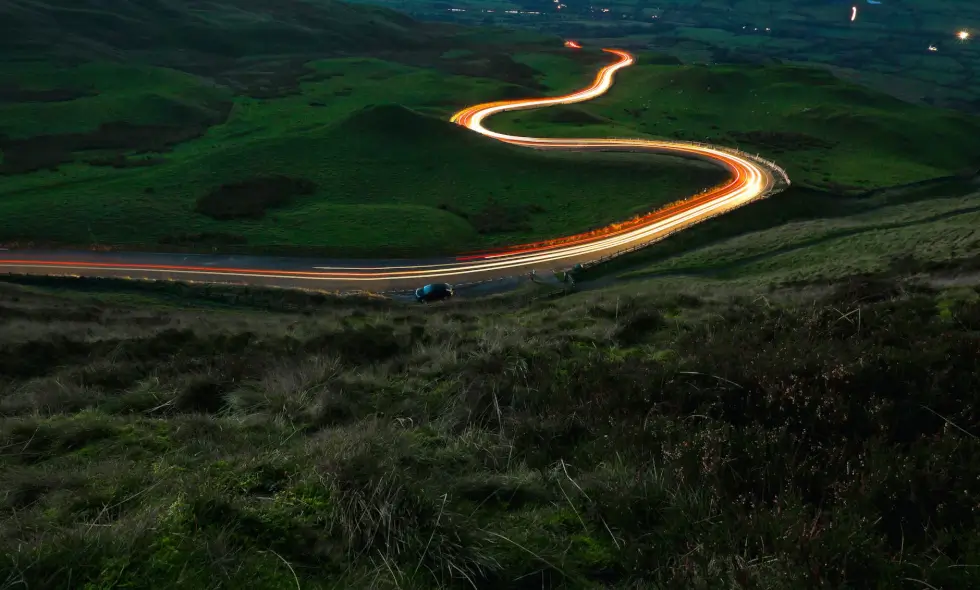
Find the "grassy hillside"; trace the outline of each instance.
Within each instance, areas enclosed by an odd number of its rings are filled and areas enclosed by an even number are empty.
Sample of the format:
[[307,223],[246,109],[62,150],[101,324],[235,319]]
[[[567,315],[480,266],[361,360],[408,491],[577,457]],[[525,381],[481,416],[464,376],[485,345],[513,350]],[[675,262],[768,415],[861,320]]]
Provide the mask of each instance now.
[[[978,187],[967,178],[913,188],[865,192],[874,187],[941,175],[975,163],[975,119],[907,105],[798,67],[703,68],[651,64],[624,74],[613,94],[594,104],[517,115],[503,127],[547,134],[665,136],[742,145],[788,165],[795,188],[588,272],[584,279],[630,278],[603,291],[565,295],[528,289],[503,297],[412,308],[376,297],[67,278],[3,277],[0,293],[0,588],[582,588],[966,588],[980,586],[980,414]],[[473,43],[397,56],[270,58],[216,65],[222,47],[232,56],[253,50],[241,32],[282,30],[269,45],[289,52],[307,41],[295,30],[350,9],[325,3],[210,3],[182,28],[167,29],[176,0],[121,5],[102,3],[45,6],[19,0],[0,7],[0,27],[39,27],[13,41],[45,43],[44,27],[76,23],[61,48],[103,58],[81,62],[4,63],[0,95],[0,238],[167,248],[224,246],[267,250],[285,244],[352,255],[456,249],[554,234],[624,216],[717,180],[711,171],[662,159],[616,155],[542,155],[498,145],[444,122],[455,107],[492,98],[567,90],[596,54],[541,54],[528,45],[509,57]],[[191,48],[208,55],[207,70],[161,66],[169,29],[194,41],[194,27],[214,21],[235,32],[228,47],[219,32]],[[137,59],[129,25],[142,19],[160,56]],[[380,26],[398,40],[400,20],[379,11]]]
[[[568,91],[583,84],[606,58],[597,51],[565,51],[532,35],[417,24],[384,10],[322,2],[211,4],[203,12],[174,0],[141,5],[37,3],[22,1],[2,9],[31,17],[20,58],[0,64],[0,242],[7,244],[98,245],[154,249],[182,248],[315,253],[343,256],[405,256],[456,252],[577,232],[642,212],[716,183],[722,178],[710,170],[669,161],[616,156],[545,156],[501,147],[443,123],[456,108],[485,100]],[[706,140],[764,154],[785,166],[796,185],[845,194],[950,174],[978,165],[980,124],[974,117],[905,103],[812,69],[790,66],[674,66],[661,54],[641,53],[638,67],[624,72],[611,94],[593,103],[506,116],[491,124],[513,132],[547,135],[646,136]],[[178,20],[177,32],[209,24],[234,37],[266,27],[364,36],[345,45],[304,46],[303,35],[272,36],[262,50],[244,41],[225,52],[195,45],[196,36],[166,36]],[[58,41],[45,50],[27,40],[44,38],[43,31],[58,31]],[[115,34],[94,34],[109,19]],[[62,48],[80,59],[66,61]]]
[[[152,249],[190,248],[304,252],[345,256],[404,256],[446,254],[585,230],[648,210],[721,181],[718,172],[667,160],[634,165],[607,158],[587,173],[580,157],[549,157],[503,148],[443,122],[456,108],[505,96],[529,96],[585,83],[593,64],[563,57],[556,39],[505,31],[478,32],[449,26],[420,24],[388,10],[324,1],[210,3],[203,9],[192,3],[170,0],[146,4],[38,2],[19,1],[0,8],[18,29],[1,42],[13,58],[0,66],[0,241],[7,244],[98,245]],[[543,52],[565,73],[560,83],[538,69],[514,60],[504,51]],[[615,198],[597,200],[594,196],[610,186]]]
[[795,184],[846,193],[930,179],[980,167],[980,117],[910,104],[872,90],[838,79],[823,70],[792,66],[684,66],[644,65],[642,53],[639,65],[623,72],[616,90],[595,101],[574,107],[595,117],[590,121],[584,117],[578,126],[560,124],[558,111],[534,111],[501,115],[500,129],[555,135],[624,135],[640,133],[652,136],[686,139],[736,147],[771,158],[786,168]]
[[[716,289],[708,299],[656,285],[608,295],[584,294],[526,305],[520,298],[414,309],[377,301],[294,294],[94,282],[85,294],[50,286],[0,286],[0,511],[0,579],[9,587],[491,588],[800,587],[952,588],[976,586],[980,488],[977,340],[980,295],[972,287],[940,292],[921,286],[867,283],[809,296]],[[296,309],[292,315],[248,309]]]
[[[134,125],[199,124],[223,119],[216,106],[231,99],[229,91],[198,77],[170,69],[148,66],[117,64],[109,62],[91,62],[72,67],[60,67],[50,62],[24,62],[4,65],[3,73],[8,83],[16,83],[21,100],[11,91],[5,100],[0,100],[0,115],[3,121],[2,134],[11,139],[91,131],[104,124],[121,121]],[[66,94],[60,100],[38,101],[31,93],[53,92],[60,89]],[[52,81],[57,81],[58,87],[52,87]]]
[[[294,94],[262,99],[238,96],[204,79],[172,71],[146,67],[139,76],[124,76],[130,66],[85,65],[65,79],[96,83],[90,72],[103,71],[104,81],[95,95],[44,105],[32,113],[36,124],[22,117],[28,104],[0,105],[0,129],[6,130],[6,176],[0,176],[0,242],[41,240],[67,244],[103,243],[135,248],[168,248],[177,245],[221,245],[262,250],[281,246],[346,256],[399,255],[446,253],[565,234],[622,219],[724,180],[720,171],[665,159],[597,158],[573,155],[543,155],[500,145],[445,122],[457,107],[513,92],[531,94],[539,91],[498,80],[365,58],[316,60]],[[239,202],[233,214],[214,216],[203,202]],[[444,59],[447,70],[477,66],[480,60],[464,56]],[[290,183],[310,183],[304,194],[291,194]],[[209,127],[202,120],[223,115],[228,118]],[[12,172],[57,165],[56,169],[16,174]],[[119,117],[128,122],[122,133],[113,126]],[[154,85],[156,79],[169,77],[178,83]],[[255,198],[244,204],[236,189]],[[496,60],[498,70],[517,62]],[[166,137],[175,137],[175,145],[160,145]]]

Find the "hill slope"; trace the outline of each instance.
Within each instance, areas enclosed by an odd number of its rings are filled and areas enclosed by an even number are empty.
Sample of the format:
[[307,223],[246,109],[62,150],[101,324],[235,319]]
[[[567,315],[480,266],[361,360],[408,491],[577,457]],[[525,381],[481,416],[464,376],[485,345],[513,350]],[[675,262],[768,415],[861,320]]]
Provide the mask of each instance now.
[[578,107],[600,118],[597,122],[577,126],[553,124],[554,113],[545,110],[504,114],[494,122],[502,131],[530,130],[539,135],[635,135],[637,131],[652,136],[700,141],[741,148],[775,160],[787,169],[794,183],[840,193],[858,193],[876,188],[925,180],[980,168],[980,117],[957,112],[907,103],[879,92],[839,79],[821,69],[782,65],[760,66],[677,66],[647,65],[641,53],[638,65],[622,73],[617,90]]
[[[749,291],[732,300],[716,291],[707,299],[654,286],[633,286],[630,293],[585,294],[527,305],[516,299],[409,308],[383,301],[178,285],[42,279],[43,289],[0,284],[0,511],[0,578],[31,588],[229,588],[590,590],[597,588],[970,588],[978,585],[980,476],[980,295],[972,288],[942,293],[920,286],[864,285],[801,301]],[[87,285],[89,294],[65,292]]]
[[[666,159],[599,159],[583,155],[541,154],[496,143],[450,123],[395,104],[367,106],[342,115],[294,101],[296,120],[253,118],[238,109],[227,124],[213,128],[205,137],[177,146],[173,152],[152,165],[120,170],[82,166],[64,167],[76,177],[70,183],[44,172],[10,178],[1,206],[0,239],[8,242],[42,237],[54,243],[83,244],[93,239],[130,248],[167,248],[184,235],[224,235],[227,240],[265,251],[289,245],[311,252],[341,256],[400,256],[446,254],[584,230],[640,212],[723,181],[723,172]],[[293,181],[309,183],[310,189],[302,198],[281,194]],[[275,193],[245,206],[238,193],[250,189]],[[282,110],[285,105],[269,105],[268,111]],[[264,179],[278,177],[278,188]],[[595,194],[608,194],[602,201],[589,197]],[[415,74],[409,69],[402,79],[408,81]]]

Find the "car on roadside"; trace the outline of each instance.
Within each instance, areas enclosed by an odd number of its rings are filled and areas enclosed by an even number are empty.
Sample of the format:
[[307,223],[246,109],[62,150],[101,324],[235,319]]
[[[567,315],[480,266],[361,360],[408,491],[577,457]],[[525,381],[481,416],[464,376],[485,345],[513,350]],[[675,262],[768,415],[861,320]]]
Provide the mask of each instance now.
[[455,293],[452,285],[445,283],[437,283],[433,284],[428,284],[415,290],[415,296],[418,302],[423,303],[427,303],[439,301],[451,298]]

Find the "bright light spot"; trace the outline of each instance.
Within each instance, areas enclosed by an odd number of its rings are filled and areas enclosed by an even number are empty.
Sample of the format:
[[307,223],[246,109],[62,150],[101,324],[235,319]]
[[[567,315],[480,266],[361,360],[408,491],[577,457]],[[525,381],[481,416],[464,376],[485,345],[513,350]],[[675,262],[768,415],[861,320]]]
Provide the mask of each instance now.
[[565,40],[564,46],[568,48],[581,49],[581,45],[574,41],[570,40],[566,41]]
[[853,22],[857,19],[858,10],[857,6],[852,6],[851,22]]
[[937,47],[933,45],[931,45],[927,48],[930,52],[934,52],[938,51]]
[[959,31],[957,34],[957,38],[963,41],[969,40],[971,38],[971,34],[969,31],[963,30],[964,31]]

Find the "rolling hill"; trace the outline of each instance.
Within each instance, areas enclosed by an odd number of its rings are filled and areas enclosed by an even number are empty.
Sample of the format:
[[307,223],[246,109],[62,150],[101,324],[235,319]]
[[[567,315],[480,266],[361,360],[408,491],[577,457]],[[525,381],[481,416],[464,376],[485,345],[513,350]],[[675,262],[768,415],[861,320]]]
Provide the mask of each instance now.
[[875,90],[837,78],[825,70],[794,65],[661,65],[647,61],[641,52],[638,66],[624,72],[616,90],[598,99],[575,107],[593,118],[578,125],[556,124],[554,112],[546,110],[503,114],[495,123],[499,129],[541,135],[604,136],[645,134],[652,136],[707,142],[741,148],[774,160],[786,168],[795,183],[830,192],[854,194],[878,188],[974,171],[980,166],[980,116],[909,103]]
[[[43,235],[52,244],[83,244],[90,241],[134,249],[157,249],[189,244],[186,236],[221,236],[224,242],[258,251],[291,251],[347,256],[402,256],[443,254],[552,236],[609,223],[723,181],[721,171],[666,159],[598,159],[576,154],[540,154],[492,142],[444,120],[394,103],[360,106],[363,97],[351,97],[346,110],[309,107],[305,97],[237,107],[230,121],[149,161],[134,155],[112,167],[113,161],[62,165],[60,171],[7,176],[5,196],[0,202],[0,242],[25,242]],[[409,82],[428,73],[407,69],[394,78]],[[287,194],[296,181],[311,187],[305,195]],[[247,111],[289,114],[288,105],[295,115],[278,119]],[[401,95],[405,102],[415,99],[404,86]],[[255,195],[245,206],[240,191]],[[599,201],[589,196],[607,191],[609,196]],[[375,66],[391,72],[391,65],[380,61]]]
[[[586,169],[578,156],[545,156],[502,146],[447,123],[449,114],[462,106],[505,96],[527,96],[586,81],[590,64],[555,53],[550,59],[567,73],[559,84],[537,68],[513,59],[505,50],[561,51],[560,45],[545,37],[500,31],[481,32],[443,25],[424,25],[383,9],[329,2],[122,2],[19,2],[1,7],[18,29],[1,43],[21,59],[0,63],[0,242],[12,247],[29,243],[71,246],[105,245],[134,249],[212,248],[353,256],[405,256],[446,254],[585,230],[639,213],[721,181],[716,171],[661,159],[638,164],[607,159]],[[615,198],[598,200],[591,197],[610,187]]]

